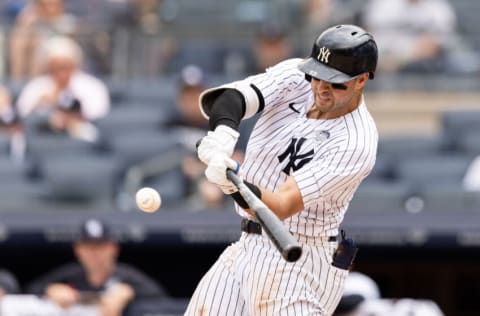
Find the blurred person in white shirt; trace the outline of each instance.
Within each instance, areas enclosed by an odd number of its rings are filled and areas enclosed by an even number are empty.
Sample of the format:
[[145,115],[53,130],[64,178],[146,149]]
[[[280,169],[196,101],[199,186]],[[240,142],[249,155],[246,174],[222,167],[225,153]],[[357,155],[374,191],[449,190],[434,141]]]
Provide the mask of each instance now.
[[366,29],[376,37],[380,56],[379,65],[380,70],[388,72],[407,71],[438,71],[442,68],[446,68],[445,63],[446,54],[451,48],[452,43],[458,43],[456,14],[449,0],[393,0],[389,1],[375,0],[369,0],[367,4],[362,18]]
[[26,117],[34,113],[47,116],[49,127],[55,131],[65,131],[74,137],[89,141],[95,141],[98,137],[98,132],[92,122],[106,116],[110,109],[110,99],[107,87],[102,81],[82,70],[82,50],[76,42],[67,37],[53,37],[46,42],[41,51],[41,57],[43,69],[43,74],[29,81],[21,92],[17,101],[17,107],[21,117]]

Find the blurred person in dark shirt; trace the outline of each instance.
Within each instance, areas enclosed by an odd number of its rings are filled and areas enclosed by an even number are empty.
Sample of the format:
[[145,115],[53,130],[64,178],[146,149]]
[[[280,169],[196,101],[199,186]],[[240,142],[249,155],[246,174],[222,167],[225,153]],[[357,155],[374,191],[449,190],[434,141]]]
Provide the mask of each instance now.
[[285,29],[280,24],[269,22],[261,26],[257,34],[254,47],[254,51],[256,64],[256,69],[255,73],[262,72],[267,68],[272,66],[292,56],[293,52],[293,48],[287,33]]
[[170,119],[165,122],[165,127],[177,131],[181,141],[185,148],[191,150],[190,154],[187,153],[182,159],[181,168],[187,189],[187,203],[193,207],[206,208],[204,207],[215,208],[222,206],[224,200],[222,192],[215,186],[204,179],[203,174],[205,170],[205,166],[196,159],[194,150],[195,144],[208,130],[208,122],[202,114],[198,105],[199,96],[206,88],[206,80],[204,71],[198,66],[191,64],[184,67],[180,74],[179,86],[177,91],[175,112]]
[[165,291],[152,279],[134,267],[118,262],[120,247],[113,232],[104,222],[97,219],[89,219],[82,224],[80,233],[73,245],[73,251],[78,261],[58,268],[32,282],[27,288],[28,293],[44,296],[64,308],[81,303],[87,304],[98,303],[100,307],[101,315],[106,316],[120,315],[125,308],[132,300],[137,298],[166,296]]
[[283,26],[276,22],[269,21],[262,24],[257,31],[255,37],[253,45],[253,59],[248,70],[249,74],[256,74],[265,71],[265,69],[293,56],[294,50],[286,29]]

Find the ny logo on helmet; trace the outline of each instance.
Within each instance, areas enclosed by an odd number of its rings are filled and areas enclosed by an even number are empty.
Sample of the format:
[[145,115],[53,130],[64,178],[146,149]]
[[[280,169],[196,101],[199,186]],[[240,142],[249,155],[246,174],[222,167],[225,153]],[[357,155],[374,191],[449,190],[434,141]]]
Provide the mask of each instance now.
[[331,53],[328,48],[324,47],[323,46],[320,50],[318,55],[317,58],[320,62],[327,63],[328,65],[328,60],[329,56]]

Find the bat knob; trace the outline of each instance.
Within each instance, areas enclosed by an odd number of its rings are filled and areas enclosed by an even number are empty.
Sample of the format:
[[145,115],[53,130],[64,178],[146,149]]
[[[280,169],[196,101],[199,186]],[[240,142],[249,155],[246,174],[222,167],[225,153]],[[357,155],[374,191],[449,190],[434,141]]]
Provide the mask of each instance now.
[[285,250],[283,256],[287,262],[294,262],[298,260],[301,257],[302,253],[302,248],[299,246],[292,246],[286,249]]

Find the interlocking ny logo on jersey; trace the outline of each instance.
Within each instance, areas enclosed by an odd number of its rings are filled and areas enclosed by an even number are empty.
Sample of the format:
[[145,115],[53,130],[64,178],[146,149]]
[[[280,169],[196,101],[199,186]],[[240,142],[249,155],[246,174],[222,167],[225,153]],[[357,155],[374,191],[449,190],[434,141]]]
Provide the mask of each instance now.
[[282,171],[289,175],[290,175],[291,170],[295,171],[301,168],[306,164],[312,160],[314,153],[313,149],[305,153],[301,154],[300,152],[303,145],[306,139],[302,137],[298,139],[296,138],[292,138],[290,144],[284,152],[278,156],[279,161],[282,162],[288,157],[288,163]]
[[331,53],[328,48],[324,47],[323,46],[320,50],[319,55],[318,53],[317,59],[321,62],[328,64],[328,59]]

